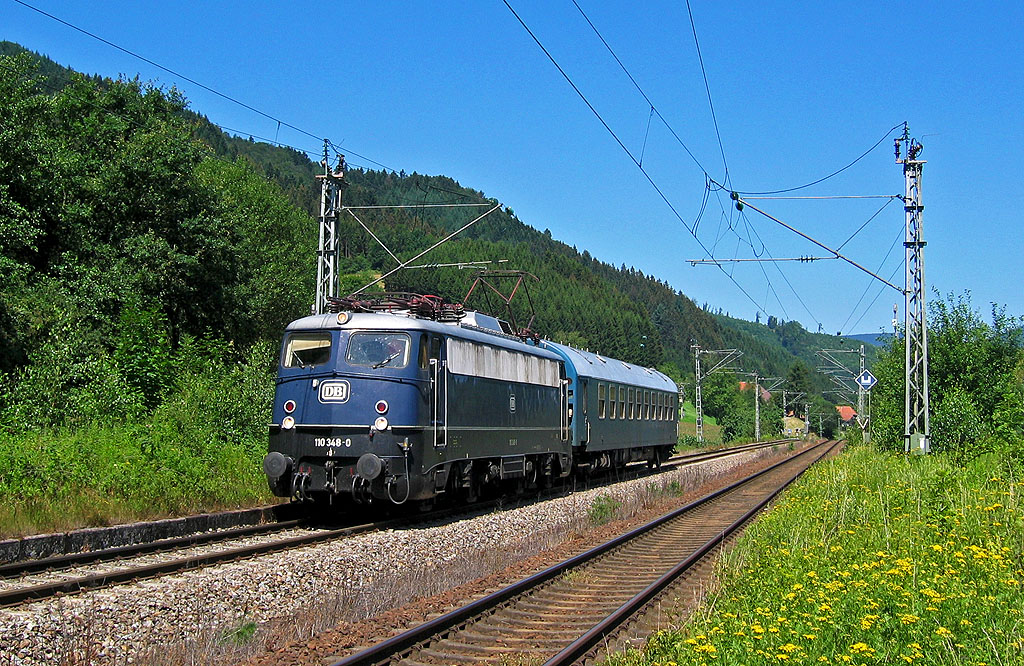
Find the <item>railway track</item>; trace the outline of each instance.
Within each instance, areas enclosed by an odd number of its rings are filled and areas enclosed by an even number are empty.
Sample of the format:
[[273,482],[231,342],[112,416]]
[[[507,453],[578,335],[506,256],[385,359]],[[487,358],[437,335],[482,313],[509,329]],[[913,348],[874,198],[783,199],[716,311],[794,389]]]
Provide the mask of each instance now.
[[756,514],[801,473],[839,444],[826,442],[800,452],[783,461],[619,537],[506,588],[338,662],[332,666],[368,666],[385,663],[418,666],[472,663],[527,663],[551,666],[592,660],[601,646],[619,641],[615,633],[627,629],[632,618],[644,619],[638,613],[660,594],[671,593],[697,565],[710,563],[709,555]]
[[[9,607],[60,595],[68,595],[91,590],[306,546],[375,531],[487,512],[503,503],[501,499],[465,507],[456,507],[422,514],[329,528],[304,518],[165,539],[89,552],[68,554],[0,565],[0,607]],[[777,445],[783,442],[768,442],[675,456],[662,465],[665,470]],[[637,466],[626,477],[633,478],[652,473]],[[544,493],[542,499],[567,492],[563,489]],[[624,479],[615,477],[607,482],[616,482]]]

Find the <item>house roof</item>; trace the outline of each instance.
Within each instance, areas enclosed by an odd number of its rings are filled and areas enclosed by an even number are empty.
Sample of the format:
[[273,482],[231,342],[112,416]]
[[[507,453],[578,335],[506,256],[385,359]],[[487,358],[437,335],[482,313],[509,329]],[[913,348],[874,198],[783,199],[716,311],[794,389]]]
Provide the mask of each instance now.
[[851,406],[842,405],[840,406],[836,406],[836,409],[839,414],[841,419],[845,422],[851,420],[857,416],[856,410]]
[[[768,402],[771,398],[771,393],[764,388],[759,386],[760,390],[760,396],[762,402]],[[739,384],[740,391],[745,391],[749,389],[752,385],[750,382],[742,381]]]

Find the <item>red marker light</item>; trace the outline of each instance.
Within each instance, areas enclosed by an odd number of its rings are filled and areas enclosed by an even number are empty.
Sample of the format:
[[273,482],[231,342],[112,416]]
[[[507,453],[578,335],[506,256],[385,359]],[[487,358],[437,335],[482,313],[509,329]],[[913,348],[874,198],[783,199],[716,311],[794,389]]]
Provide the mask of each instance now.
[[283,406],[285,412],[289,414],[293,412],[296,408],[296,402],[293,400],[286,400]]
[[380,400],[376,402],[375,408],[376,412],[380,414],[384,414],[388,412],[389,407],[388,403],[384,400]]

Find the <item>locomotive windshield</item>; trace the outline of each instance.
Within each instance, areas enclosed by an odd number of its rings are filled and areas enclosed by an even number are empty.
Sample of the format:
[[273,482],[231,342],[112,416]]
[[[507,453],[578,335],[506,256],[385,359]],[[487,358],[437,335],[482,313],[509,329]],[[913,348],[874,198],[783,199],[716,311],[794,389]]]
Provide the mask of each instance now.
[[408,335],[401,333],[357,332],[350,335],[346,359],[351,365],[368,366],[374,369],[383,367],[400,368],[406,367],[409,361],[411,340]]
[[286,340],[284,350],[283,366],[287,368],[304,367],[310,367],[327,363],[330,358],[332,341],[330,332],[297,332],[289,335]]

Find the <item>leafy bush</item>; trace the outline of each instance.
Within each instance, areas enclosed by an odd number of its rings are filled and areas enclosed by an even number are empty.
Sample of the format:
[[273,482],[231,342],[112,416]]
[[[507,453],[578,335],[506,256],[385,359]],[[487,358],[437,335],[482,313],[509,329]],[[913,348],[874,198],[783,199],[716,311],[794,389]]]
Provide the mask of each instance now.
[[708,442],[702,442],[694,435],[683,434],[679,436],[677,447],[678,450],[698,448],[708,445]]
[[978,456],[982,453],[985,447],[981,444],[983,429],[978,409],[970,395],[961,386],[955,386],[942,396],[931,419],[931,443],[934,451],[948,454],[956,460],[962,462]]
[[[129,518],[148,517],[266,501],[270,499],[259,464],[266,449],[266,426],[273,389],[274,348],[261,343],[242,356],[230,344],[221,340],[185,338],[178,352],[168,357],[168,376],[175,378],[161,402],[148,416],[143,412],[141,393],[124,383],[112,363],[87,388],[99,395],[104,381],[136,399],[133,412],[114,417],[108,414],[112,403],[87,407],[84,394],[71,392],[71,403],[78,412],[74,427],[66,427],[72,422],[41,429],[10,429],[0,440],[0,523],[7,534],[63,528]],[[27,407],[20,402],[7,417]],[[24,391],[34,384],[24,383],[17,390]]]
[[[930,302],[929,331],[929,378],[932,413],[930,434],[934,451],[947,453],[961,464],[994,449],[1010,452],[1024,429],[1024,413],[1007,396],[1020,393],[1022,385],[1021,366],[1024,356],[1024,321],[1006,315],[1003,309],[994,306],[989,324],[970,305],[970,293]],[[904,432],[904,340],[897,337],[881,354],[874,373],[880,381],[872,391],[872,432],[876,443],[881,449],[902,451]]]
[[597,526],[610,522],[615,516],[617,510],[623,506],[621,502],[605,494],[599,494],[594,498],[588,511],[588,518],[591,524]]

